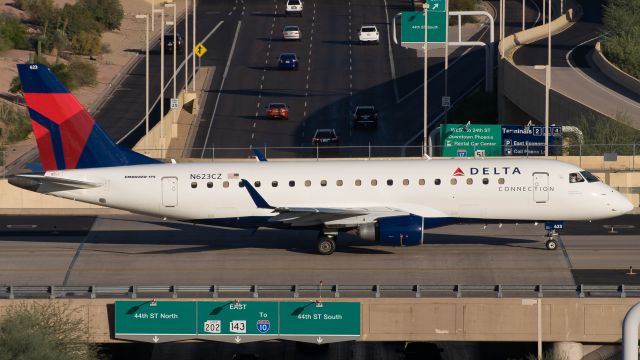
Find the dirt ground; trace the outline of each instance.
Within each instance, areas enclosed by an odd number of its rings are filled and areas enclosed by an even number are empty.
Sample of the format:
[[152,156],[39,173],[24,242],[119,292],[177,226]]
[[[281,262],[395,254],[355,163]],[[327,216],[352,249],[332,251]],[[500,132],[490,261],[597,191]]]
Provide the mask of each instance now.
[[[79,89],[74,92],[80,102],[89,109],[108,91],[112,83],[127,64],[137,55],[139,51],[144,49],[145,33],[145,20],[134,19],[136,14],[151,14],[151,2],[155,1],[157,7],[163,1],[159,0],[121,0],[124,10],[124,18],[119,30],[103,33],[102,40],[112,50],[108,53],[98,56],[96,60],[90,60],[98,67],[97,85],[93,87],[87,87]],[[16,64],[28,61],[30,52],[21,50],[11,50],[0,54],[0,97],[10,97],[8,91],[11,81],[17,74]],[[34,147],[36,142],[32,139],[28,139],[23,142],[7,146],[6,163],[10,163],[27,150]],[[12,6],[14,0],[0,0],[0,13],[23,19],[27,17],[24,13]],[[76,0],[54,0],[55,5],[62,6],[66,3],[75,3]],[[182,13],[184,9],[184,1],[176,1],[176,6],[178,13]],[[159,13],[156,19],[156,24],[160,24]]]

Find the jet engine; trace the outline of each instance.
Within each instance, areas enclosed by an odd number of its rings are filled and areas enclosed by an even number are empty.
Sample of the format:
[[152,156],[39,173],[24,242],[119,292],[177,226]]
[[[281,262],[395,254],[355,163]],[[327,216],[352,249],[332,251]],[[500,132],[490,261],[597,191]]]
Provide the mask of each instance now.
[[420,245],[423,241],[423,218],[415,215],[408,215],[404,216],[384,217],[379,219],[374,223],[369,223],[360,225],[357,230],[358,236],[364,240],[377,242],[383,245],[400,246]]

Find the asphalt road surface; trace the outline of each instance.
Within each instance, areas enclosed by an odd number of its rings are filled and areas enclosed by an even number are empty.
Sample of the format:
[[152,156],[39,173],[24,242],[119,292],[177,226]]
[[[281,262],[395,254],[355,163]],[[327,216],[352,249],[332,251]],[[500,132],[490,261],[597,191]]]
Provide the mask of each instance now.
[[[542,225],[527,224],[498,226],[456,225],[430,230],[425,237],[425,245],[413,247],[383,247],[344,234],[339,238],[337,252],[330,256],[315,255],[316,232],[267,230],[250,231],[205,227],[139,216],[123,215],[94,217],[64,216],[7,216],[0,218],[0,284],[21,285],[148,285],[173,284],[186,285],[317,284],[322,281],[326,284],[568,284],[639,284],[640,276],[626,275],[630,266],[640,270],[640,217],[630,215],[604,221],[567,223],[561,236],[563,247],[553,252],[544,249],[544,230]],[[615,232],[610,234],[612,224]]]
[[[596,42],[601,40],[603,28],[602,22],[603,12],[603,1],[579,0],[583,14],[580,20],[564,31],[552,37],[552,52],[551,56],[552,70],[552,89],[559,92],[608,116],[614,118],[621,114],[625,114],[634,127],[640,128],[640,95],[633,92],[619,85],[600,72],[590,59]],[[532,66],[547,63],[547,38],[521,47],[514,53],[513,60],[524,72],[544,83],[544,71],[534,70]]]

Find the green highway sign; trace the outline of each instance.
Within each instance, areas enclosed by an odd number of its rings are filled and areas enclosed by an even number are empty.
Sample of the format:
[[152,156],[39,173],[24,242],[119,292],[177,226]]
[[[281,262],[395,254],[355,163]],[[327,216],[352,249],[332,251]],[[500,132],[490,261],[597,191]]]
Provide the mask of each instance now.
[[142,341],[163,342],[190,339],[196,331],[196,301],[115,301],[115,335],[119,338]]
[[201,339],[240,343],[278,338],[319,343],[353,340],[360,337],[360,325],[361,319],[360,302],[314,302],[238,301],[154,301],[115,301],[115,337],[121,339],[150,342],[162,342],[192,339]]
[[502,156],[502,125],[481,125],[449,124],[441,126],[440,132],[442,149],[442,156],[447,157],[474,157],[479,150],[481,156]]
[[[446,0],[429,0],[428,19],[428,30],[427,35],[428,39],[428,43],[446,43],[446,27],[447,21]],[[414,11],[412,12],[403,12],[401,16],[401,43],[424,43],[424,28],[425,20],[423,11]]]
[[360,321],[361,317],[360,308],[360,303],[355,302],[280,302],[280,335],[289,339],[305,341],[309,336],[313,337],[313,341],[319,343],[335,341],[343,341],[349,339],[357,339],[360,335]]
[[220,341],[226,341],[239,343],[251,340],[264,340],[270,338],[277,338],[279,329],[278,314],[278,302],[243,302],[227,301],[225,302],[198,302],[198,338],[214,339]]

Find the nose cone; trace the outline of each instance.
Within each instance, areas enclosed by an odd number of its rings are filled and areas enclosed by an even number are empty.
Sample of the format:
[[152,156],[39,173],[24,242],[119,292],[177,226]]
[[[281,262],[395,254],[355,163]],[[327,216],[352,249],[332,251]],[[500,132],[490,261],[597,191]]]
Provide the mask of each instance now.
[[619,209],[622,213],[628,213],[634,210],[634,205],[625,197],[621,195],[620,198],[621,196],[620,204],[618,205]]

